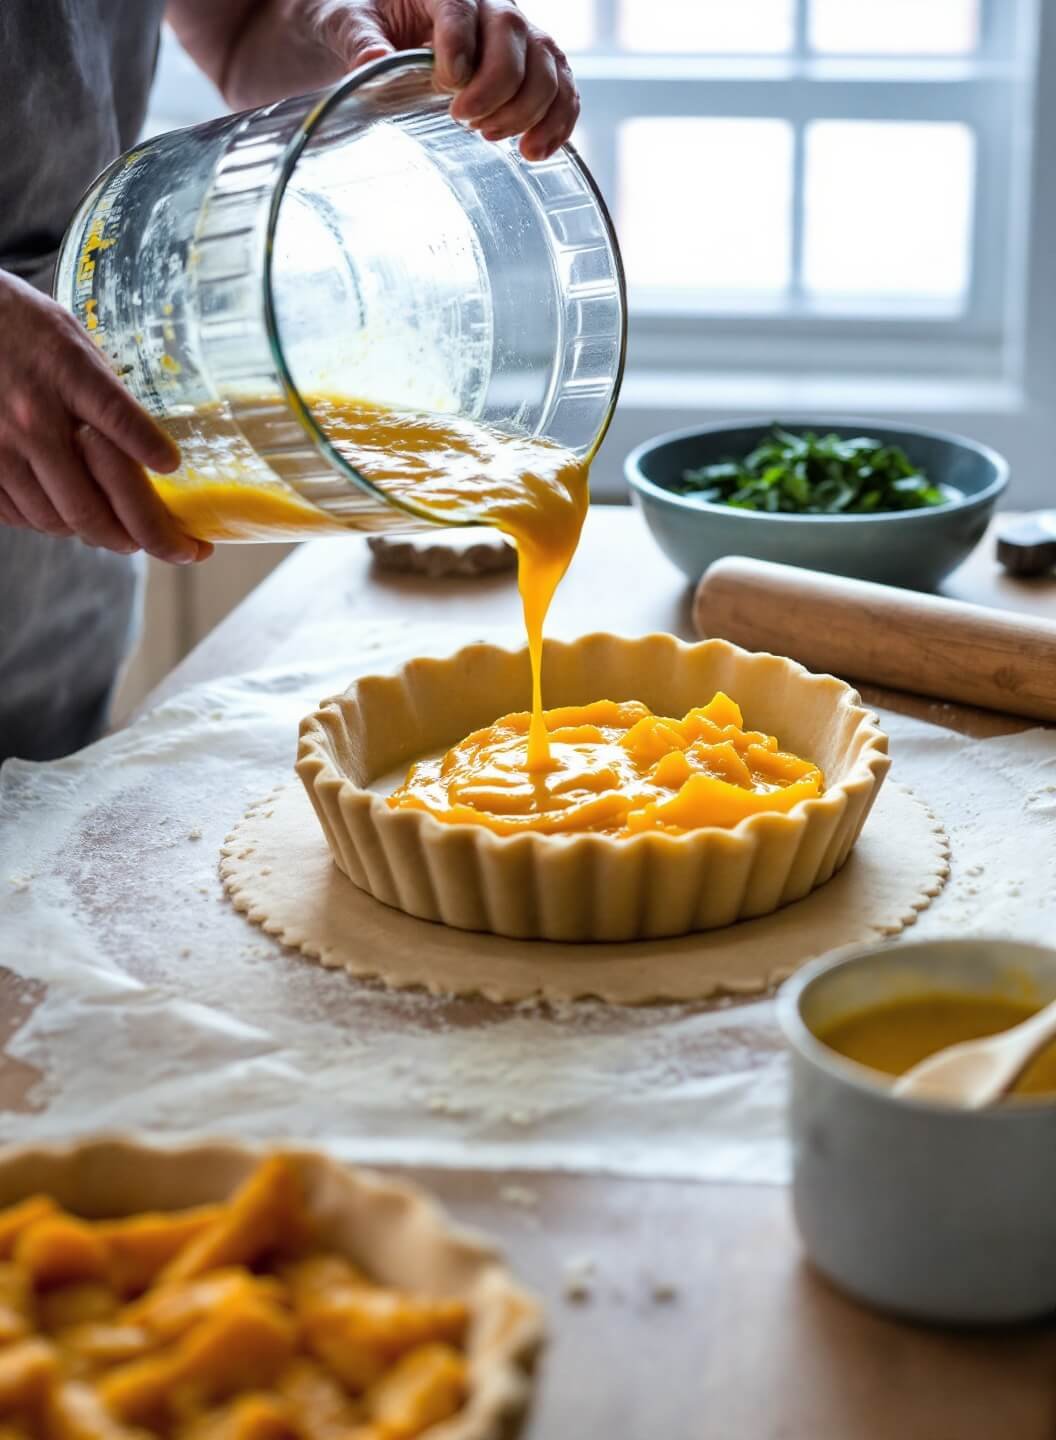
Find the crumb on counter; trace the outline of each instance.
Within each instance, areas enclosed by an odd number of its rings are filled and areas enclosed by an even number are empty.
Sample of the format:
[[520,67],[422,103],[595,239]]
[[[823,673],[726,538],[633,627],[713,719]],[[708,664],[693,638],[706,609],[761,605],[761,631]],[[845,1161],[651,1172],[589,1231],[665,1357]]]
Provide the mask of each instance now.
[[585,1303],[591,1299],[594,1291],[594,1280],[596,1273],[596,1263],[590,1256],[580,1256],[565,1261],[563,1292],[566,1299],[572,1303]]

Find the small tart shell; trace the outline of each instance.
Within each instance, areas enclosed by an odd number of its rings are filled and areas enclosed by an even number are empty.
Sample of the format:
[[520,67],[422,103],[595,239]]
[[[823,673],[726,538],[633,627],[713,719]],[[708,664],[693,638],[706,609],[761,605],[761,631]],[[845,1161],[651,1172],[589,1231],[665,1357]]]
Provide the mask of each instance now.
[[831,676],[817,676],[783,657],[750,653],[718,639],[690,645],[664,634],[627,639],[599,633],[569,644],[551,641],[545,647],[544,680],[547,707],[637,699],[657,713],[680,716],[724,690],[741,706],[746,726],[778,737],[781,747],[822,766],[827,791],[785,813],[758,813],[730,829],[704,828],[680,836],[648,832],[624,839],[597,834],[500,836],[477,824],[444,824],[423,811],[391,808],[374,784],[530,703],[528,655],[478,643],[445,660],[416,659],[394,675],[364,677],[302,721],[296,767],[326,835],[335,863],[355,884],[385,904],[422,919],[522,939],[596,943],[667,937],[765,915],[805,896],[836,873],[847,859],[889,768],[886,738],[854,689]]
[[[338,1163],[320,1152],[283,1149],[303,1181],[307,1207],[322,1246],[348,1256],[375,1281],[406,1291],[464,1300],[472,1313],[467,1342],[469,1397],[457,1416],[424,1432],[422,1440],[495,1440],[517,1434],[531,1395],[531,1372],[545,1336],[541,1303],[518,1286],[489,1242],[454,1226],[429,1196],[411,1185]],[[53,1146],[0,1149],[0,1208],[37,1194],[48,1194],[69,1211],[88,1219],[118,1218],[143,1212],[175,1210],[226,1200],[269,1152],[222,1143],[170,1148],[106,1138]]]

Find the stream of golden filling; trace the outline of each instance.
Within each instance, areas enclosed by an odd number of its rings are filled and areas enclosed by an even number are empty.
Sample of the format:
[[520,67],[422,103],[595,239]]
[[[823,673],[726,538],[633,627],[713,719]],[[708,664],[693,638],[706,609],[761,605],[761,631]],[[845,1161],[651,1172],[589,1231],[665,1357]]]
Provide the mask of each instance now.
[[[513,538],[519,552],[519,579],[532,668],[533,707],[526,759],[529,769],[542,770],[551,762],[543,716],[541,674],[544,622],[554,594],[575,552],[588,506],[588,463],[548,439],[510,435],[457,416],[404,413],[330,395],[313,395],[306,401],[336,449],[362,474],[387,493],[452,522],[484,521]],[[286,485],[250,484],[233,463],[234,441],[229,441],[222,412],[217,406],[214,414],[201,410],[186,427],[169,426],[187,455],[207,455],[208,466],[188,464],[174,477],[152,477],[161,498],[192,536],[208,540],[296,537],[303,532],[345,533],[348,528],[305,501]]]
[[[542,634],[550,604],[576,550],[588,503],[588,463],[549,440],[508,434],[460,417],[404,412],[319,393],[306,400],[334,447],[380,490],[446,521],[484,521],[513,538],[519,552],[519,581],[531,663],[532,706],[466,738],[442,759],[417,764],[389,803],[426,810],[445,822],[472,821],[504,834],[593,832],[625,836],[653,829],[677,834],[704,826],[731,826],[759,811],[783,811],[822,792],[821,772],[809,761],[781,752],[776,738],[746,730],[737,704],[721,694],[679,719],[653,715],[640,703],[607,701],[544,713],[542,691]],[[153,477],[162,499],[192,535],[204,539],[249,539],[345,531],[350,526],[308,503],[291,487],[250,477],[235,451],[246,443],[217,406],[171,427],[186,459],[176,477]]]

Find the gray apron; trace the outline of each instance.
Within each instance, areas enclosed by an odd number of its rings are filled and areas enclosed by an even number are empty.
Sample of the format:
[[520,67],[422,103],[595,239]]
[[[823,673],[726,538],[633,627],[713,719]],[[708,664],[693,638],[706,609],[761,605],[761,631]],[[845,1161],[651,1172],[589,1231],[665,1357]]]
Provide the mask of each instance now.
[[[143,121],[155,64],[164,0],[0,0],[0,267],[49,290],[57,249],[80,196],[97,174],[137,139]],[[75,540],[57,539],[0,525],[0,758],[50,759],[71,752],[97,737],[104,727],[112,688],[135,632],[142,565],[127,557],[92,549]]]

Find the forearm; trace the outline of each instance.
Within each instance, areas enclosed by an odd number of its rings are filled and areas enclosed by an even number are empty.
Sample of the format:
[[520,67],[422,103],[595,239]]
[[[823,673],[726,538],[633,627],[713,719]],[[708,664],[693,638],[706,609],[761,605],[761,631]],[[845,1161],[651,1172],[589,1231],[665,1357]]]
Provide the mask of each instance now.
[[457,120],[474,126],[490,141],[519,137],[525,159],[544,160],[570,137],[580,108],[575,82],[565,56],[551,38],[529,22],[513,0],[168,0],[168,17],[183,45],[235,108],[250,108],[331,85],[359,66],[394,52],[428,44],[436,55],[435,81],[439,89],[454,94],[450,113]]
[[336,54],[323,43],[328,0],[219,0],[168,0],[166,16],[182,45],[195,62],[218,87],[229,105],[236,109],[249,108],[338,81],[345,70]]

